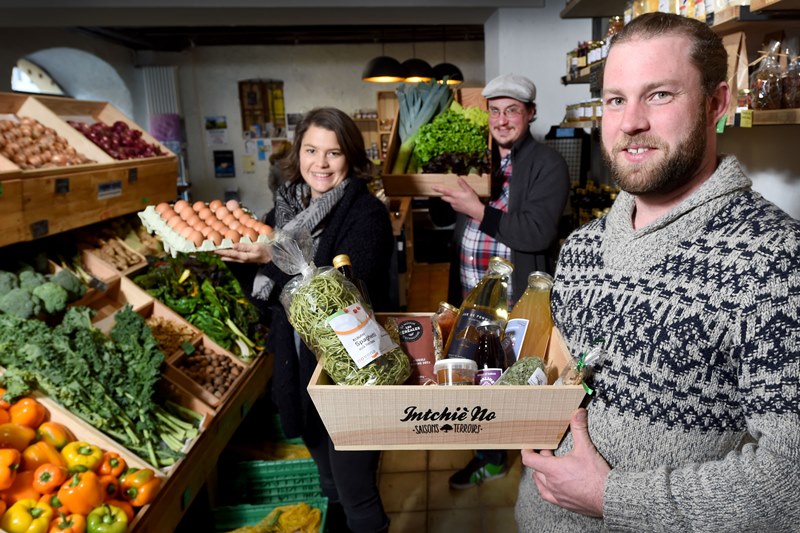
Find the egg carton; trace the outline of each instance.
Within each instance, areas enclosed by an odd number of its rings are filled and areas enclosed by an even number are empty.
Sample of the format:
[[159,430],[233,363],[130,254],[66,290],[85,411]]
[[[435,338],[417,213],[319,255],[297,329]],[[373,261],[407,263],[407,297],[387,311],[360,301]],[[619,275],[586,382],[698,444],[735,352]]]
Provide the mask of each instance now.
[[[200,246],[196,246],[193,242],[182,236],[165,222],[160,214],[156,212],[155,206],[149,205],[142,211],[137,213],[147,231],[158,236],[162,241],[165,252],[169,253],[174,258],[179,253],[211,252],[221,249],[232,248],[234,243],[231,239],[223,238],[219,246],[209,239],[205,239]],[[266,235],[261,235],[254,241],[246,236],[242,236],[239,242],[246,243],[251,243],[255,242],[268,244],[272,239]]]

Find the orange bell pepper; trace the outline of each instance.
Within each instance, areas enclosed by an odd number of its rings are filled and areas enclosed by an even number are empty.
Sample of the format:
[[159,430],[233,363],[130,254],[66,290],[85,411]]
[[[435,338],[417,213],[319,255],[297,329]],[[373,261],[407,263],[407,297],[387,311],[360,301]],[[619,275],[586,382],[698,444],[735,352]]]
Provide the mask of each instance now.
[[44,420],[47,413],[45,407],[32,397],[24,397],[13,403],[9,408],[9,413],[11,417],[11,422],[19,424],[35,430]]
[[115,452],[108,451],[103,454],[103,458],[98,470],[96,471],[101,475],[109,475],[118,477],[124,473],[127,469],[127,462]]
[[10,487],[0,492],[0,495],[10,506],[22,499],[29,499],[38,500],[41,494],[32,486],[34,475],[34,471],[21,471],[17,473],[14,481]]
[[1,516],[5,513],[7,509],[7,505],[5,501],[1,499],[0,500],[0,516]]
[[67,508],[72,513],[87,515],[92,509],[100,504],[104,501],[104,497],[100,481],[97,475],[91,471],[74,473],[60,488],[57,494],[59,499]]
[[52,521],[48,530],[48,533],[85,533],[86,529],[86,519],[83,515],[77,514],[72,514],[58,513],[56,518]]
[[59,489],[61,485],[65,482],[68,475],[65,467],[48,463],[46,463],[39,466],[34,473],[34,479],[32,485],[39,493],[44,494],[51,493]]
[[7,409],[5,408],[0,408],[0,424],[2,424],[7,423],[11,421],[10,415]]
[[60,452],[68,443],[76,440],[75,436],[69,428],[64,425],[57,422],[47,421],[40,424],[36,431],[37,439],[43,441],[48,442]]
[[3,399],[3,398],[7,392],[5,388],[0,387],[0,408],[7,409],[10,407],[10,403],[7,401]]
[[14,448],[21,452],[34,440],[36,434],[34,430],[25,426],[11,422],[0,424],[0,448]]
[[104,502],[111,506],[116,507],[124,511],[130,524],[135,516],[135,512],[132,505],[128,502],[120,499],[110,499]]
[[21,456],[18,450],[11,448],[0,449],[0,490],[8,489],[13,484],[20,466]]
[[53,493],[44,494],[39,498],[38,502],[48,504],[53,510],[54,514],[68,514],[68,510],[58,498],[57,493],[53,492]]
[[140,507],[152,501],[161,484],[161,479],[157,477],[152,469],[148,468],[139,469],[131,468],[120,478],[121,484],[121,489],[123,498],[130,502],[133,507]]
[[114,499],[119,496],[120,488],[120,483],[117,477],[110,475],[103,475],[99,477],[100,481],[105,500]]
[[40,441],[26,447],[22,454],[22,470],[35,470],[40,466],[44,464],[52,464],[58,466],[67,467],[66,461],[58,450],[50,444],[44,441]]

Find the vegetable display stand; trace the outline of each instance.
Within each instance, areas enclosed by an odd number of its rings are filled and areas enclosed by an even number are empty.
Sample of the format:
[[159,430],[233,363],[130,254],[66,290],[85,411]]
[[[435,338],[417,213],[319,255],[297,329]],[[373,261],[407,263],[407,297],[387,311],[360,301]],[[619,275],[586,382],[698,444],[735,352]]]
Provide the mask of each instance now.
[[[570,418],[585,396],[584,388],[579,385],[516,386],[508,385],[482,386],[395,385],[391,386],[335,386],[319,364],[308,385],[309,393],[337,450],[402,450],[471,449],[555,449],[569,426]],[[553,328],[548,348],[547,357],[555,375],[569,365],[569,353],[559,332]]]
[[[12,244],[21,240],[23,233],[22,187],[22,181],[19,179],[3,179],[4,174],[0,174],[0,226],[3,230],[0,234],[0,246]],[[0,162],[0,169],[3,163]]]
[[[476,192],[480,197],[488,197],[490,193],[491,182],[489,174],[470,174],[463,176],[452,174],[420,173],[408,174],[391,174],[385,173],[381,176],[386,196],[441,196],[431,188],[436,185],[443,186],[453,189],[458,189],[458,177],[463,178]],[[481,88],[464,88],[455,91],[455,100],[465,107],[480,107],[486,110],[486,102],[480,94]],[[392,126],[384,169],[391,169],[395,163],[401,143],[398,132],[399,124],[397,115]]]

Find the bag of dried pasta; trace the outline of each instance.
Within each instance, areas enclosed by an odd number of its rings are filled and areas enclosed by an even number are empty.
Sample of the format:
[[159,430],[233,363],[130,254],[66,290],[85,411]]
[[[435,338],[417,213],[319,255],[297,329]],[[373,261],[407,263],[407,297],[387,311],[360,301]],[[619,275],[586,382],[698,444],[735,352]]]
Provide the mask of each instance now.
[[293,235],[277,232],[272,246],[273,263],[286,273],[296,275],[283,289],[280,298],[290,323],[303,341],[315,355],[333,381],[342,385],[398,385],[407,380],[411,372],[409,358],[375,320],[361,300],[359,290],[333,267],[316,267],[311,260],[312,248],[311,239],[307,232]]

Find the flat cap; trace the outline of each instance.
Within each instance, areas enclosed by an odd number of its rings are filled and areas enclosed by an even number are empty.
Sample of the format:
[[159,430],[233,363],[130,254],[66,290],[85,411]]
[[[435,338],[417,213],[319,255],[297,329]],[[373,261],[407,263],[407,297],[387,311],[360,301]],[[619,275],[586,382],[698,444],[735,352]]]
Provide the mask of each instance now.
[[499,76],[491,80],[485,87],[482,92],[482,96],[487,99],[506,97],[515,99],[525,103],[534,102],[536,94],[536,88],[533,82],[526,77],[511,73]]

